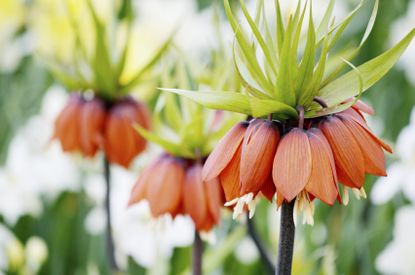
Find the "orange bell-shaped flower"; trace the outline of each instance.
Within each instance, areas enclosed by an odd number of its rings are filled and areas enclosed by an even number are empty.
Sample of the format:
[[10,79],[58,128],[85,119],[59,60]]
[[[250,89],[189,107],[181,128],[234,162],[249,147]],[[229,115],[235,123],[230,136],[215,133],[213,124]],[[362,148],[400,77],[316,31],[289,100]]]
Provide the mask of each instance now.
[[70,96],[69,101],[57,118],[55,122],[55,130],[53,138],[59,139],[63,152],[82,152],[82,144],[80,135],[81,129],[80,122],[82,110],[85,102],[80,94],[75,93]]
[[103,133],[105,125],[106,113],[105,107],[103,102],[97,98],[93,98],[93,99],[85,102],[82,108],[82,111],[80,117],[80,135],[82,148],[82,152],[88,157],[93,157],[96,153],[103,143]]
[[210,181],[202,181],[202,165],[197,163],[187,169],[184,184],[184,194],[183,192],[184,200],[184,213],[189,215],[193,220],[198,231],[209,231],[215,225],[219,223],[220,219],[220,209],[223,204],[222,193],[219,181],[217,178]]
[[135,156],[136,156],[144,150],[146,146],[146,140],[135,131],[133,127],[135,123],[139,124],[148,130],[150,127],[150,116],[147,107],[143,104],[142,104],[129,98],[115,104],[109,109],[104,138],[104,148],[106,155],[110,162],[116,163],[127,168]]
[[153,216],[157,217],[165,214],[169,214],[173,217],[180,214],[189,215],[193,220],[198,231],[208,231],[220,221],[220,209],[224,203],[222,190],[218,179],[215,178],[209,181],[203,181],[202,176],[202,165],[192,160],[186,160],[166,154],[162,154],[151,164],[143,170],[132,190],[129,205],[132,205],[143,200],[147,200],[149,204]]

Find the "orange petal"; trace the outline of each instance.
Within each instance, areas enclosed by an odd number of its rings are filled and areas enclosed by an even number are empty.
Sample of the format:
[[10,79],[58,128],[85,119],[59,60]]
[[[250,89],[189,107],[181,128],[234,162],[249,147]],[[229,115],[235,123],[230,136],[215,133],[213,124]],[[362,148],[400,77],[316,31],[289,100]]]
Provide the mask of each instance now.
[[286,202],[286,200],[281,193],[277,192],[277,197],[276,201],[277,207],[278,208],[282,205],[285,200]]
[[172,213],[176,213],[178,208],[179,208],[182,197],[183,185],[185,174],[183,164],[181,160],[168,156],[167,156],[158,165],[152,176],[151,183],[147,187],[147,196],[153,216],[157,217],[163,214]]
[[230,201],[238,197],[240,192],[241,185],[240,184],[240,161],[242,149],[242,144],[237,149],[235,154],[227,167],[220,173],[219,177],[225,196],[226,201]]
[[101,144],[99,143],[102,139],[104,129],[105,119],[105,110],[102,102],[97,99],[94,99],[89,101],[85,102],[81,115],[80,134],[83,152],[86,156],[93,157]]
[[60,141],[63,151],[68,152],[81,151],[80,128],[80,117],[82,110],[83,104],[84,104],[83,100],[79,94],[72,94],[70,98],[68,103],[62,111],[58,117],[55,122],[55,129],[54,138],[56,138]]
[[105,134],[105,139],[104,148],[107,156],[110,162],[117,163],[125,167],[128,167],[134,153],[135,144],[134,137],[134,133],[130,129],[131,125],[124,117],[122,113],[117,109],[111,111],[107,122]]
[[249,122],[240,122],[233,127],[219,142],[215,148],[211,153],[207,159],[204,165],[202,175],[203,180],[207,181],[211,180],[219,175],[225,168],[229,164],[242,141],[245,132]]
[[361,127],[365,129],[368,134],[385,150],[390,153],[394,152],[393,151],[391,147],[371,132],[371,131],[363,118],[359,117],[359,112],[351,108],[348,109],[338,114],[335,114],[340,117],[349,117],[351,118],[358,123]]
[[362,127],[356,122],[350,118],[344,118],[343,123],[348,127],[350,131],[353,135],[358,143],[363,154],[365,162],[365,172],[372,174],[379,176],[386,176],[385,161],[385,157],[382,148],[372,136]]
[[328,142],[320,130],[314,128],[308,131],[310,145],[313,163],[312,164],[311,176],[305,188],[307,192],[318,198],[322,201],[330,205],[333,205],[338,195],[333,155],[330,146]]
[[152,177],[156,171],[156,168],[158,164],[159,166],[159,162],[163,160],[163,156],[158,158],[157,158],[152,164],[145,168],[144,168],[139,177],[131,192],[130,198],[128,203],[128,207],[142,200],[147,198],[147,186],[152,183],[151,182]]
[[219,223],[220,219],[220,209],[223,205],[221,196],[222,196],[221,192],[222,192],[220,185],[220,182],[218,178],[216,178],[212,180],[207,182],[204,182],[205,191],[207,202],[209,213],[212,218],[212,219],[215,224]]
[[196,164],[187,170],[184,183],[184,189],[183,193],[184,199],[184,209],[185,213],[189,214],[193,220],[197,229],[200,229],[203,225],[205,221],[208,211],[208,207],[205,192],[204,185],[202,179],[202,167],[200,164]]
[[321,124],[320,127],[328,141],[333,152],[334,158],[335,159],[337,175],[340,182],[350,187],[359,188],[363,185],[365,178],[365,174],[364,157],[357,142],[352,134],[339,118],[333,116]]
[[273,160],[279,140],[279,135],[278,131],[274,126],[271,121],[257,119],[258,123],[251,123],[246,131],[242,145],[242,152],[240,165],[241,195],[243,195],[251,192],[256,193],[261,189],[262,185],[267,179],[272,169]]
[[282,194],[287,201],[290,201],[296,197],[299,192],[303,190],[309,179],[311,174],[312,162],[310,146],[307,135],[304,131],[298,128],[294,128],[282,138],[278,147],[275,155],[272,175],[277,191]]
[[275,185],[272,178],[272,174],[270,172],[269,175],[267,179],[263,185],[262,184],[261,192],[271,203],[275,195],[276,191]]
[[375,113],[374,109],[369,105],[363,101],[361,100],[357,100],[352,107],[355,109],[356,109],[369,115],[374,115]]

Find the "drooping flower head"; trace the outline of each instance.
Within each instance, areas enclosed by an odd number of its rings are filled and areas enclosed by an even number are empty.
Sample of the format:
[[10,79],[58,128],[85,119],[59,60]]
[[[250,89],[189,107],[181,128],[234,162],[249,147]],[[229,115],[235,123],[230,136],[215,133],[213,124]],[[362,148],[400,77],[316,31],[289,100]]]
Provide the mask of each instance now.
[[[310,6],[300,0],[293,14],[283,15],[277,0],[272,14],[265,8],[264,1],[257,1],[257,10],[251,14],[244,2],[240,0],[240,6],[246,24],[241,24],[233,14],[228,0],[224,0],[225,10],[235,34],[233,49],[234,64],[244,88],[237,91],[216,91],[196,92],[187,90],[163,89],[189,98],[209,108],[231,111],[249,115],[247,121],[236,124],[218,144],[206,161],[202,173],[204,181],[219,177],[226,196],[227,205],[235,205],[235,215],[241,214],[245,204],[254,211],[255,200],[260,193],[271,199],[277,193],[277,205],[296,200],[297,210],[304,210],[307,223],[312,223],[313,202],[316,197],[330,206],[337,200],[347,203],[347,191],[350,187],[357,196],[366,196],[363,187],[366,172],[385,177],[385,159],[383,150],[391,152],[391,148],[374,135],[369,129],[362,113],[373,114],[373,110],[359,99],[362,93],[384,76],[395,63],[415,35],[414,29],[399,43],[383,54],[357,67],[350,62],[357,54],[368,38],[374,23],[378,7],[377,0],[363,38],[357,46],[344,49],[337,53],[331,53],[347,26],[360,9],[362,2],[342,21],[336,22],[331,17],[335,0],[330,2],[321,21],[316,23]],[[352,68],[349,72],[343,73],[348,66]]]
[[[209,231],[220,221],[220,210],[225,202],[224,196],[219,177],[217,175],[208,179],[202,177],[203,164],[217,141],[229,128],[233,124],[242,117],[238,115],[223,114],[223,112],[209,110],[185,98],[181,98],[171,94],[161,94],[155,107],[157,111],[154,116],[156,134],[148,131],[137,125],[138,132],[147,139],[163,148],[163,152],[148,166],[142,171],[132,191],[130,205],[143,200],[148,200],[153,216],[157,217],[168,214],[174,217],[180,214],[190,215],[198,231]],[[194,82],[188,67],[181,62],[172,65],[171,74],[163,77],[163,84],[177,85],[179,87],[187,87]],[[223,82],[218,78],[212,81],[221,85],[229,85],[227,81]],[[232,72],[232,67],[228,67]]]
[[[133,124],[138,124],[146,129],[150,129],[150,117],[149,112],[145,104],[130,96],[132,89],[151,73],[153,66],[170,44],[170,37],[159,49],[141,68],[134,72],[128,71],[126,61],[132,53],[129,37],[121,36],[126,30],[129,35],[133,24],[130,7],[118,7],[123,10],[123,17],[116,9],[112,9],[105,3],[101,6],[88,1],[82,1],[76,4],[69,2],[57,4],[65,12],[61,19],[69,29],[67,44],[71,47],[69,58],[61,58],[59,48],[53,44],[50,48],[57,50],[51,53],[41,52],[55,77],[69,90],[73,92],[67,105],[56,121],[54,137],[59,140],[64,151],[71,152],[79,152],[88,157],[93,157],[98,150],[103,150],[108,161],[127,167],[136,156],[145,149],[146,141],[133,129]],[[116,30],[117,43],[113,43],[113,30]]]

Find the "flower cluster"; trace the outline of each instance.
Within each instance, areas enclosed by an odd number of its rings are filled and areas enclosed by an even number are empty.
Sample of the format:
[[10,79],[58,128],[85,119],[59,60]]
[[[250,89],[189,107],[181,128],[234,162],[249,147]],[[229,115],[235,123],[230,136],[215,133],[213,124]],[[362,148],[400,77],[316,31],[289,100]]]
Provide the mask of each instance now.
[[219,177],[229,205],[236,204],[236,215],[240,214],[244,204],[248,204],[249,209],[254,211],[254,206],[251,202],[259,192],[271,200],[277,192],[278,206],[284,201],[290,202],[297,197],[310,203],[315,197],[332,206],[337,199],[341,200],[337,182],[341,182],[346,197],[347,188],[351,188],[354,192],[365,196],[363,186],[366,173],[382,176],[386,176],[385,167],[385,159],[382,148],[391,153],[391,148],[375,136],[369,129],[361,111],[372,113],[371,108],[359,101],[357,105],[342,112],[332,115],[316,119],[308,119],[300,121],[300,125],[294,125],[289,121],[284,123],[262,119],[253,119],[248,122],[241,122],[232,128],[228,133],[219,143],[207,160],[203,170],[203,180],[210,180],[215,177]]
[[69,101],[55,122],[55,132],[54,137],[60,141],[63,150],[67,152],[80,152],[86,156],[93,157],[99,149],[103,149],[109,161],[123,166],[127,168],[135,156],[136,156],[144,150],[146,146],[146,140],[135,132],[133,125],[134,123],[138,124],[147,129],[150,129],[150,115],[146,106],[130,97],[123,98],[115,102],[106,102],[95,96],[89,99],[85,95],[77,93],[73,93]]
[[219,223],[220,217],[220,209],[224,202],[222,189],[221,189],[218,178],[207,181],[202,179],[202,164],[194,161],[172,156],[164,153],[157,158],[154,162],[144,169],[132,191],[129,204],[131,205],[145,198],[149,203],[152,214],[156,217],[167,213],[174,217],[180,214],[187,214],[192,218],[198,231],[209,231],[215,225]]
[[[246,24],[239,22],[228,0],[224,0],[225,11],[235,35],[233,51],[234,64],[244,89],[233,90],[196,91],[173,89],[162,89],[189,98],[209,108],[246,114],[249,119],[236,125],[221,141],[208,158],[203,170],[203,180],[208,181],[219,176],[227,201],[226,206],[235,205],[234,216],[238,216],[247,206],[253,215],[257,194],[261,193],[271,201],[276,192],[278,205],[296,200],[296,210],[305,212],[307,222],[312,223],[313,201],[316,197],[331,206],[337,199],[347,205],[349,187],[358,198],[366,196],[363,187],[366,173],[382,176],[386,175],[384,150],[391,152],[391,148],[374,135],[368,128],[362,112],[373,114],[373,110],[359,99],[363,93],[386,74],[408,46],[415,35],[414,29],[395,46],[381,55],[357,67],[350,62],[365,43],[372,30],[378,7],[378,1],[376,1],[365,32],[358,46],[344,49],[337,54],[331,53],[346,28],[361,7],[362,3],[340,22],[336,23],[332,15],[335,1],[330,1],[320,22],[315,22],[311,2],[298,1],[296,8],[288,17],[282,15],[280,1],[275,1],[275,9],[268,10],[264,1],[258,1],[255,16],[250,13],[243,0],[239,1]],[[343,73],[346,66],[352,67],[350,71]],[[338,182],[344,187],[339,191]]]

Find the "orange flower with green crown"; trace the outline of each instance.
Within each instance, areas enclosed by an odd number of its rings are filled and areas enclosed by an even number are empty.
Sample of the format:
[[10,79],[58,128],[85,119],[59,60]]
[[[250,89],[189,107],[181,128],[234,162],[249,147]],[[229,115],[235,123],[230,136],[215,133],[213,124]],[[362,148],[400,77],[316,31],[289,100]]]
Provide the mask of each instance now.
[[[151,133],[140,125],[136,125],[137,131],[149,141],[155,143],[164,150],[155,160],[142,171],[132,191],[129,205],[131,205],[143,200],[148,201],[152,213],[155,218],[167,214],[173,217],[180,214],[190,215],[198,232],[207,232],[220,222],[220,210],[225,202],[221,185],[218,176],[207,179],[202,178],[203,164],[217,142],[228,129],[243,116],[235,114],[224,114],[219,111],[210,110],[199,105],[188,99],[171,94],[161,94],[157,101],[153,118],[155,129]],[[169,67],[161,78],[163,85],[192,88],[196,85],[195,79],[192,75],[190,67],[182,62],[176,62]],[[210,86],[220,85],[234,88],[233,83],[229,84],[225,77],[232,79],[232,63],[222,64],[220,68],[216,63],[212,73],[225,69],[229,72],[218,78],[210,78],[214,81],[206,84]]]
[[[361,95],[384,76],[393,66],[415,36],[414,29],[391,49],[359,66],[354,66],[351,62],[365,43],[373,28],[378,8],[378,1],[376,1],[365,32],[359,44],[335,53],[333,52],[346,28],[363,5],[363,1],[348,15],[337,24],[331,15],[335,1],[330,1],[326,11],[320,22],[314,22],[311,1],[305,3],[300,0],[295,11],[287,16],[282,15],[279,0],[275,1],[274,13],[270,16],[262,0],[258,1],[254,15],[249,12],[243,0],[238,1],[246,24],[241,24],[235,17],[228,0],[224,0],[225,11],[234,32],[233,55],[234,64],[244,88],[237,91],[197,91],[165,88],[161,90],[181,95],[210,108],[245,114],[248,119],[235,125],[218,144],[208,158],[203,168],[203,180],[219,177],[226,196],[228,206],[234,205],[234,216],[241,214],[246,205],[252,213],[260,193],[269,198],[276,196],[277,204],[282,206],[281,253],[292,251],[293,237],[293,212],[303,211],[305,222],[313,224],[313,202],[316,198],[332,206],[337,199],[347,205],[350,188],[358,198],[367,196],[363,188],[366,173],[382,176],[386,175],[384,150],[392,152],[391,148],[372,133],[366,123],[363,113],[373,115],[373,110],[360,100]],[[280,270],[291,270],[291,261],[283,255],[278,264],[279,274],[289,274]],[[306,13],[309,19],[305,23]]]
[[[64,8],[65,12],[61,19],[69,26],[70,31],[66,37],[70,56],[65,58],[60,57],[59,50],[50,45],[54,52],[41,54],[53,76],[71,92],[70,100],[55,122],[55,131],[54,138],[60,141],[63,150],[67,152],[78,152],[87,157],[94,157],[98,151],[103,151],[108,161],[125,167],[129,167],[134,158],[146,148],[146,140],[135,132],[132,125],[138,124],[150,130],[150,114],[146,105],[131,94],[141,82],[148,82],[148,78],[155,78],[155,65],[171,43],[172,36],[168,37],[165,42],[151,51],[151,55],[145,60],[141,61],[141,67],[130,69],[134,50],[131,38],[134,26],[132,6],[115,5],[118,9],[109,8],[110,3],[94,3],[90,0],[73,3],[67,0],[56,5],[60,8]],[[105,15],[99,14],[101,4],[107,8]]]

